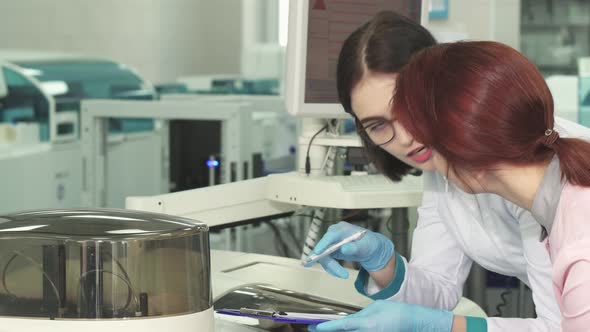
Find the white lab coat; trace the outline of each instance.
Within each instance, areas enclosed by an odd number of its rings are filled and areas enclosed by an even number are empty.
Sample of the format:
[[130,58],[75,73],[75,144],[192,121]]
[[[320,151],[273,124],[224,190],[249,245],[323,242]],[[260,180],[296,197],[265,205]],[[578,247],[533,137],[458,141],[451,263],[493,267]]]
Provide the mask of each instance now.
[[[519,278],[532,289],[537,319],[487,318],[489,332],[523,331],[559,331],[561,316],[552,287],[552,267],[547,250],[540,241],[541,228],[529,212],[493,194],[469,195],[448,183],[448,193],[446,179],[434,172],[425,172],[423,202],[419,210],[418,224],[413,236],[412,259],[406,265],[406,275],[400,290],[390,299],[437,308],[452,310],[460,300],[464,283],[474,261],[488,270]],[[590,129],[564,119],[557,119],[556,127],[561,137],[580,137],[590,140]],[[371,294],[379,290],[370,279],[367,291]]]

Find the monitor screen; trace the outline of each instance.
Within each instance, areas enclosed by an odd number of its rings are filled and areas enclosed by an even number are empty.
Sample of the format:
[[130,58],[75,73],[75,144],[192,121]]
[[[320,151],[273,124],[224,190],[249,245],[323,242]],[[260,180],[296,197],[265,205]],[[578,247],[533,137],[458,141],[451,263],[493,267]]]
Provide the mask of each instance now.
[[336,69],[339,52],[344,41],[353,31],[369,20],[378,12],[384,10],[390,10],[395,11],[421,23],[425,11],[422,0],[291,0],[289,10],[289,36],[287,44],[287,48],[285,93],[288,111],[293,115],[309,117],[332,118],[342,118],[347,116],[339,103],[336,87]]

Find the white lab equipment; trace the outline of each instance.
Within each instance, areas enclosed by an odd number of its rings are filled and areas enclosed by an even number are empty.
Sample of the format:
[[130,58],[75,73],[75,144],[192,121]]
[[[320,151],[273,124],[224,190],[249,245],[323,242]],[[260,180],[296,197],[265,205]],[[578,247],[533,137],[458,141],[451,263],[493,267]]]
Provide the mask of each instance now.
[[[109,60],[89,56],[55,53],[43,53],[31,51],[4,51],[0,52],[1,75],[6,87],[6,95],[0,98],[0,173],[12,175],[5,177],[0,193],[3,198],[0,204],[0,213],[43,208],[65,208],[81,206],[80,196],[84,185],[82,175],[84,167],[79,136],[79,114],[80,100],[87,98],[155,99],[156,95],[152,85],[140,77],[129,67]],[[162,132],[152,120],[134,120],[120,119],[110,123],[106,149],[114,156],[106,168],[113,173],[121,175],[112,179],[110,191],[104,194],[121,202],[118,206],[122,207],[124,198],[130,191],[159,193],[164,188],[146,178],[146,173],[161,172],[152,168],[160,167],[161,151]]]
[[[112,156],[104,149],[107,133],[104,119],[135,118],[145,118],[165,120],[189,120],[212,121],[220,122],[221,127],[218,133],[221,142],[222,162],[225,166],[221,171],[221,183],[230,182],[250,178],[253,170],[250,165],[251,155],[249,140],[252,119],[251,110],[256,107],[254,103],[238,101],[232,102],[218,102],[188,98],[186,99],[169,99],[154,101],[86,100],[82,102],[82,146],[84,163],[87,167],[83,175],[87,185],[83,190],[82,199],[84,206],[109,206],[108,197],[103,196],[111,184],[110,173],[106,168]],[[154,161],[163,172],[156,172],[149,170],[145,180],[154,181],[165,187],[158,192],[163,193],[168,192],[168,166],[169,148],[168,144],[161,144],[162,156]],[[208,144],[204,140],[201,144]]]
[[[234,102],[239,101],[250,102],[256,105],[252,113],[253,119],[249,137],[254,153],[260,153],[263,161],[261,174],[290,171],[294,170],[295,160],[294,149],[297,141],[296,120],[284,111],[285,107],[283,96],[284,47],[274,43],[247,43],[242,47],[241,58],[241,74],[219,74],[183,76],[176,79],[176,83],[157,86],[158,90],[162,92],[162,99],[167,100],[175,99],[226,102]],[[185,154],[194,153],[203,150],[202,144],[198,139],[193,142],[182,142],[176,143],[186,149]],[[215,124],[203,124],[193,121],[193,125],[180,129],[185,131],[208,130]],[[175,187],[175,191],[195,188],[200,186],[182,187],[179,189]],[[175,163],[174,156],[171,156],[171,164]],[[173,124],[170,129],[172,134],[174,130]],[[246,141],[242,146],[247,147]]]
[[[209,113],[215,114],[216,110],[214,104],[228,104],[243,103],[251,105],[249,112],[252,118],[247,139],[241,143],[241,149],[249,149],[251,154],[260,154],[264,164],[259,173],[266,174],[290,171],[294,170],[295,164],[294,147],[297,141],[296,120],[285,111],[284,97],[273,94],[274,86],[279,83],[277,79],[268,80],[269,86],[255,86],[261,81],[251,82],[254,86],[246,89],[241,92],[231,93],[232,88],[228,88],[226,93],[220,94],[197,93],[191,92],[198,90],[196,81],[205,80],[213,84],[215,76],[193,76],[184,78],[188,93],[169,93],[161,95],[161,100],[168,101],[205,102],[212,103],[208,111],[202,111],[204,117]],[[198,149],[199,144],[203,145],[201,141],[193,142],[179,142],[179,144],[192,144],[193,148],[186,147],[190,150],[185,153],[195,153]],[[245,91],[259,90],[260,94],[250,94]],[[227,82],[234,82],[243,78],[231,78]],[[226,151],[216,151],[223,156]],[[193,128],[207,128],[207,127],[193,126]],[[210,89],[214,89],[208,84],[204,84]],[[212,132],[213,135],[219,136],[219,133]],[[173,163],[173,155],[169,162]],[[217,184],[220,182],[215,182],[208,185]],[[213,137],[214,142],[218,137]]]
[[120,210],[85,210],[43,210],[4,215],[0,227],[0,246],[4,254],[0,259],[2,266],[2,288],[0,292],[0,323],[3,331],[101,331],[160,331],[164,330],[193,331],[214,332],[214,324],[208,227],[195,221],[166,215]]

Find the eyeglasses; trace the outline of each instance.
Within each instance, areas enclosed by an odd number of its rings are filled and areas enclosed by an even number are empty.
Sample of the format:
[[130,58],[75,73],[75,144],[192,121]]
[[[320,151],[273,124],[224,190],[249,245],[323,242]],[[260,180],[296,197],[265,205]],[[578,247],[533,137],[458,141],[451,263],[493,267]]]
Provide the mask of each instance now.
[[365,133],[367,137],[371,140],[373,144],[380,146],[380,145],[384,145],[392,141],[395,137],[395,130],[393,125],[393,121],[385,119],[376,119],[359,125],[358,130]]

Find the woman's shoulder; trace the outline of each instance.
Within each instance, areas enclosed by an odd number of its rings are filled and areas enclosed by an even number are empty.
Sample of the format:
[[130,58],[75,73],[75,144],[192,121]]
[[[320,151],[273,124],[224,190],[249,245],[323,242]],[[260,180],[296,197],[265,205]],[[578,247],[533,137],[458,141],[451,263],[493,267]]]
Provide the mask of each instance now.
[[578,186],[570,184],[566,184],[561,193],[552,231],[552,236],[558,241],[572,243],[582,238],[590,239],[590,222],[587,221],[590,214],[590,188]]
[[571,209],[581,209],[586,211],[590,211],[590,187],[586,187],[570,184],[572,183],[567,183],[562,190],[559,204],[560,208]]

